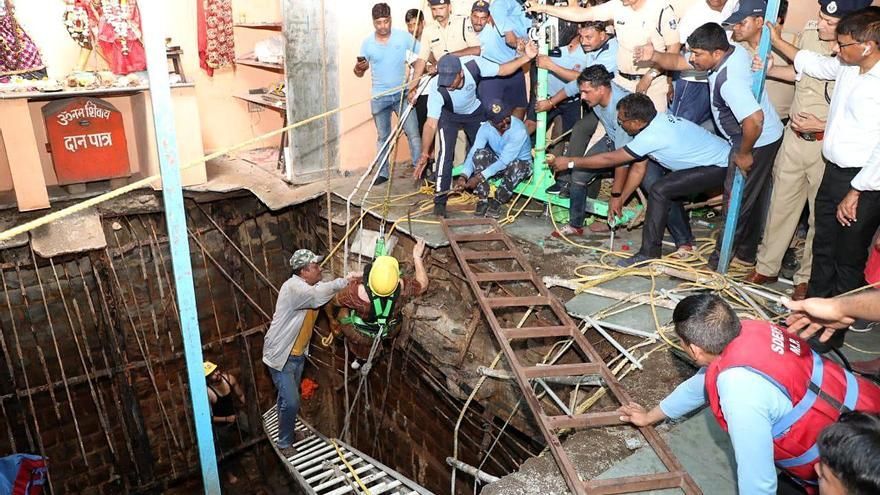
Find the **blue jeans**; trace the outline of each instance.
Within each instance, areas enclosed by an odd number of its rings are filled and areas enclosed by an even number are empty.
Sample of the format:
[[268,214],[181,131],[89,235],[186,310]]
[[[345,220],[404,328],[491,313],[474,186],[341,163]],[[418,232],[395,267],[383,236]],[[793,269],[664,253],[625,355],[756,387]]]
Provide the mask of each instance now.
[[278,448],[287,448],[293,444],[296,418],[300,407],[300,384],[306,356],[294,356],[290,355],[281,372],[271,367],[269,369],[274,384],[278,392],[276,405],[279,423],[279,434],[277,444]]
[[[391,113],[394,112],[400,118],[400,112],[407,107],[406,94],[397,93],[392,95],[387,95],[371,100],[371,112],[378,132],[377,151],[390,135],[392,130]],[[412,163],[415,164],[421,154],[421,139],[418,127],[418,120],[415,110],[409,113],[404,123],[403,129],[407,137],[411,154]],[[388,178],[389,174],[389,164],[391,156],[389,153],[389,159],[384,161],[381,166],[380,176]],[[401,108],[402,98],[404,103]],[[385,153],[391,151],[386,149]]]
[[[579,228],[583,227],[586,214],[586,206],[587,190],[590,183],[595,179],[612,173],[614,169],[579,169],[577,168],[572,170],[571,177],[569,211],[569,224],[573,227]],[[606,135],[596,143],[587,151],[585,156],[592,156],[597,154],[609,152],[615,149],[612,141]]]
[[669,111],[672,115],[688,120],[699,125],[712,118],[710,107],[710,103],[709,86],[707,82],[695,82],[677,78],[674,82],[674,96]]

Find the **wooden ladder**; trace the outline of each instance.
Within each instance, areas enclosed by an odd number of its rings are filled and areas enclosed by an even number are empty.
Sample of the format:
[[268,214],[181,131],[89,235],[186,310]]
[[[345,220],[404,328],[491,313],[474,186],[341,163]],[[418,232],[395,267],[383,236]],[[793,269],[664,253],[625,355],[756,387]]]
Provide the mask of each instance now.
[[[653,427],[640,427],[639,430],[668,471],[661,473],[587,481],[581,480],[556,431],[571,428],[588,428],[624,424],[616,411],[556,415],[546,413],[535,392],[532,382],[549,377],[593,375],[600,377],[614,398],[621,404],[630,403],[631,399],[601,358],[569,316],[561,302],[551,294],[506,232],[493,219],[476,218],[443,220],[442,224],[452,249],[503,352],[526,401],[571,492],[577,494],[617,494],[659,489],[679,488],[686,494],[702,494],[701,490],[680,464],[668,446]],[[572,346],[586,362],[551,365],[521,362],[510,343],[517,340],[549,338],[572,339]],[[550,309],[558,323],[546,326],[540,318],[530,318],[535,324],[519,328],[506,327],[499,322],[496,310],[532,308],[536,311]],[[482,285],[490,282],[528,284],[534,287],[532,294],[520,295],[490,296]],[[474,264],[490,262],[511,264],[512,268],[506,271],[475,271]]]

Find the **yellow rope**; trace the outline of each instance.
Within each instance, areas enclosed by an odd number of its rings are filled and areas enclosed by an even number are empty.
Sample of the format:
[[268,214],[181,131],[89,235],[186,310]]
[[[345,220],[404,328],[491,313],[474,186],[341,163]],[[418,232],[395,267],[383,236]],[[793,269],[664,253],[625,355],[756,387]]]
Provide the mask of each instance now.
[[345,458],[343,453],[337,444],[335,439],[330,439],[331,442],[335,449],[338,456],[348,469],[357,483],[361,488],[366,495],[371,495],[371,493],[367,487],[364,484],[354,469],[351,465]]

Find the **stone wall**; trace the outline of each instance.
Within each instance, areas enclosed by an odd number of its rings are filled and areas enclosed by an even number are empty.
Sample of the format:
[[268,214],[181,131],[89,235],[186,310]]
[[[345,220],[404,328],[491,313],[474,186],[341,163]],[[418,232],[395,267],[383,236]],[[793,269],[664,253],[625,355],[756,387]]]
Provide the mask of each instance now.
[[[108,249],[44,260],[25,246],[0,251],[0,325],[4,365],[0,367],[0,452],[42,453],[48,457],[53,493],[88,493],[192,492],[199,489],[198,460],[163,214],[119,211],[102,219]],[[255,431],[244,436],[236,452],[264,442],[258,414],[274,404],[274,386],[260,359],[263,332],[273,312],[276,294],[264,278],[278,288],[289,275],[288,257],[301,246],[325,253],[329,251],[323,199],[271,213],[251,196],[215,196],[190,197],[187,206],[191,253],[204,355],[238,378],[247,393],[246,412]],[[429,261],[432,285],[430,294],[407,310],[407,324],[396,345],[377,360],[368,382],[369,399],[360,399],[352,417],[351,441],[357,447],[435,491],[446,492],[450,479],[445,457],[452,454],[452,432],[463,401],[477,377],[463,372],[495,351],[475,327],[467,328],[472,310],[460,295],[467,289],[448,275],[448,259],[434,253]],[[344,347],[338,342],[326,349],[315,338],[308,375],[320,384],[317,396],[303,405],[303,414],[329,436],[340,432],[346,410],[343,391]],[[461,459],[476,465],[495,436],[511,402],[510,386],[487,384],[477,399],[499,396],[488,413],[477,402],[471,405],[459,436]],[[510,429],[484,468],[498,475],[512,470],[536,447]],[[395,253],[407,268],[412,241],[404,237]],[[460,489],[470,491],[470,477],[460,477]],[[333,239],[339,240],[343,228],[336,226]],[[349,381],[352,398],[358,382]]]

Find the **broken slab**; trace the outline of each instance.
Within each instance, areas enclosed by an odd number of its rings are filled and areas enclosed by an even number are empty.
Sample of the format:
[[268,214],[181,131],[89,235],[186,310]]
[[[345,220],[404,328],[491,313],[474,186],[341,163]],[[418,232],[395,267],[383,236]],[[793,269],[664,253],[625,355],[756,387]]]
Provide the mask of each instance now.
[[30,233],[32,245],[35,252],[44,258],[50,258],[64,254],[103,249],[108,246],[99,214],[95,208],[90,208],[83,211],[55,220],[48,224],[35,229]]
[[229,157],[209,161],[206,166],[208,179],[205,183],[186,187],[184,191],[201,192],[216,192],[223,193],[241,190],[247,190],[251,192],[272,211],[277,211],[290,206],[306,202],[324,195],[328,189],[332,191],[353,185],[356,179],[352,177],[341,177],[334,174],[330,180],[319,180],[310,184],[293,186],[285,182],[279,172],[267,169],[267,165]]

